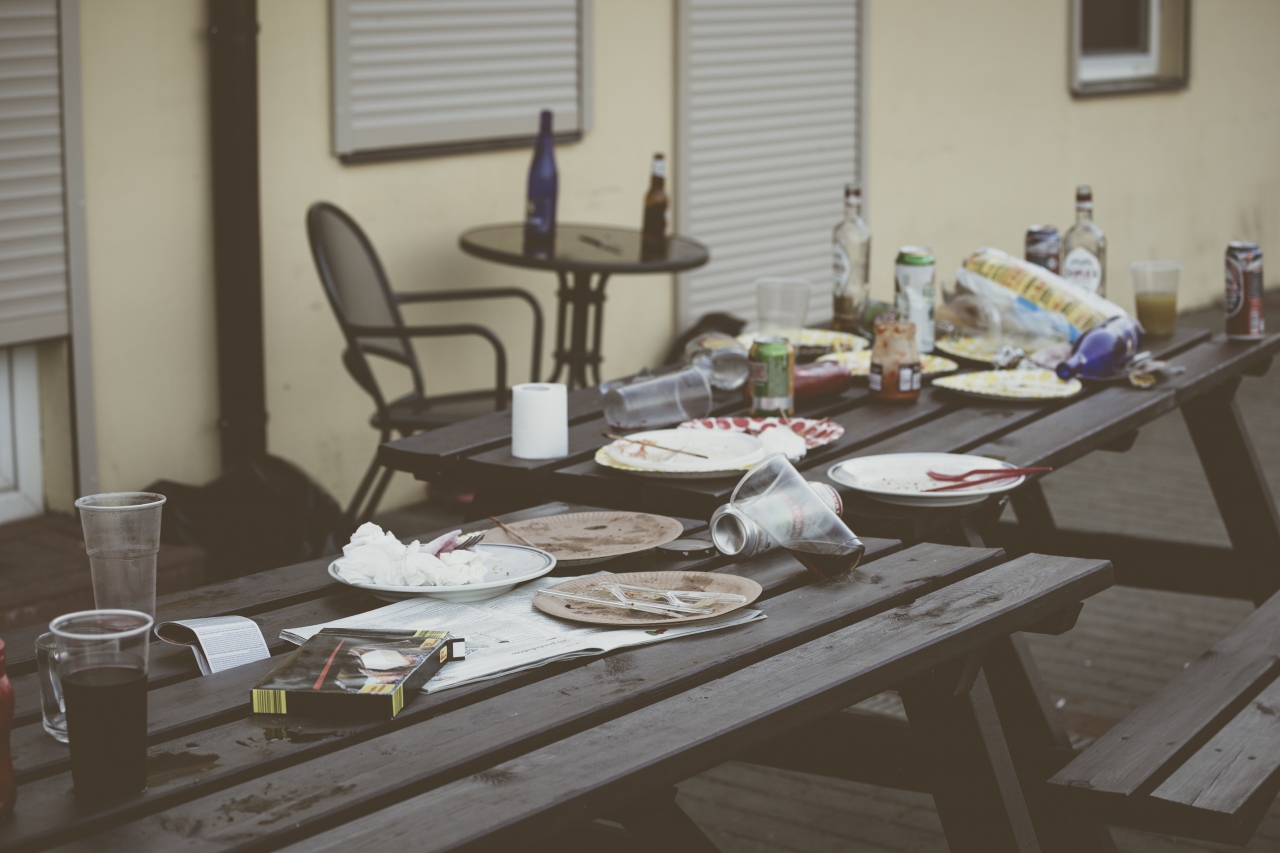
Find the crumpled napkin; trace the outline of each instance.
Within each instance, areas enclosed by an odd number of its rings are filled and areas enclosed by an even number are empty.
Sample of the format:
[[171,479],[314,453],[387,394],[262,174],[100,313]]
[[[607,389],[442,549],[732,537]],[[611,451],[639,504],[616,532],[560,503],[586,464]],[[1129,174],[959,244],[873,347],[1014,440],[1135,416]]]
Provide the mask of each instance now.
[[769,429],[763,429],[757,436],[769,454],[781,452],[785,454],[789,460],[796,461],[804,457],[807,451],[807,445],[804,438],[785,425]]
[[368,522],[357,529],[343,549],[344,556],[337,561],[336,571],[347,582],[395,586],[453,586],[483,583],[487,569],[484,556],[476,552],[453,550],[460,531],[453,531],[423,545],[416,540],[405,546],[390,531],[383,531],[378,525]]

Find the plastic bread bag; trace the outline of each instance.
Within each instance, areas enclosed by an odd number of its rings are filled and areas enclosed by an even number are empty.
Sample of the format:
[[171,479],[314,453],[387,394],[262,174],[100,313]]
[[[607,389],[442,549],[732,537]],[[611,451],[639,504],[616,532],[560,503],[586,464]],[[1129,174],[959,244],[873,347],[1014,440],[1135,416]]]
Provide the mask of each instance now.
[[968,257],[957,272],[958,279],[975,292],[983,287],[983,280],[1015,295],[1020,302],[1064,317],[1074,330],[1069,340],[1114,317],[1128,314],[1119,306],[1070,282],[1046,269],[993,248],[982,248]]
[[1013,345],[1029,351],[1056,343],[1074,341],[1081,333],[1063,315],[1044,309],[981,275],[961,267],[957,271],[956,294],[946,300],[946,312],[938,312],[949,318],[964,334],[991,341],[993,346]]

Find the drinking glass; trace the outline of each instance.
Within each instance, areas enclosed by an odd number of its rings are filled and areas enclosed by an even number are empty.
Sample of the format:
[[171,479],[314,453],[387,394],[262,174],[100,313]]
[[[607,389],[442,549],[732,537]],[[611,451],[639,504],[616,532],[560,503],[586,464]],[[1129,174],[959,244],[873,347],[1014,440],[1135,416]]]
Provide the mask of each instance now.
[[710,413],[712,402],[711,387],[705,374],[696,368],[692,367],[611,389],[604,396],[604,413],[607,421],[611,426],[626,429],[660,428],[687,420],[706,417]]
[[163,495],[144,492],[120,492],[81,497],[74,503],[80,512],[86,547],[89,557],[96,607],[138,610],[155,617],[156,563],[160,540],[162,507],[166,499]]
[[66,722],[65,705],[57,664],[56,649],[56,636],[50,631],[39,636],[35,644],[41,702],[43,729],[61,743],[68,743]]
[[865,550],[864,545],[789,462],[784,454],[778,453],[768,457],[749,470],[735,488],[730,502],[759,526],[768,536],[819,577],[824,578],[855,568]]
[[738,390],[746,381],[749,374],[749,362],[747,350],[736,338],[720,332],[710,332],[698,336],[687,343],[684,353],[684,361],[708,375],[709,381],[713,387],[723,390]]
[[793,333],[804,327],[812,285],[806,279],[760,278],[755,281],[760,333],[766,336]]
[[149,636],[154,621],[150,615],[133,610],[107,609],[76,612],[59,617],[49,624],[57,645],[57,664],[64,696],[74,791],[80,797],[101,797],[136,793],[146,787],[147,679]]
[[1133,281],[1137,317],[1147,335],[1162,337],[1172,335],[1176,328],[1177,304],[1177,293],[1182,263],[1174,261],[1135,261],[1130,264]]

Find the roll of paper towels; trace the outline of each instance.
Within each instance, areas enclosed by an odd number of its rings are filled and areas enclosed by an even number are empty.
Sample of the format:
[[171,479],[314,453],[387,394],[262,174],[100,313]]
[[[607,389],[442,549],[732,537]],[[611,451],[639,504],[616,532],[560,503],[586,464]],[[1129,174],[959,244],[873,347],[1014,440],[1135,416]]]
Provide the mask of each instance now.
[[563,383],[527,383],[513,386],[512,415],[512,455],[518,458],[529,459],[561,458],[568,455],[567,390]]

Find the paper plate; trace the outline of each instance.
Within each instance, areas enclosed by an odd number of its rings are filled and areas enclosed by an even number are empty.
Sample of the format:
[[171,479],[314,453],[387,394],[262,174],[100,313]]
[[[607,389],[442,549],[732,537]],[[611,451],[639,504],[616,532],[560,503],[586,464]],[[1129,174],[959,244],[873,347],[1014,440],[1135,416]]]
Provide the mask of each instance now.
[[975,362],[990,364],[997,351],[986,341],[967,336],[955,338],[939,338],[935,341],[934,348],[949,355]]
[[604,582],[614,582],[660,589],[730,593],[745,596],[745,603],[721,603],[708,607],[706,615],[688,615],[664,616],[633,610],[595,605],[539,594],[533,598],[534,607],[549,615],[577,622],[615,626],[667,626],[697,622],[723,615],[751,604],[762,594],[762,587],[753,580],[728,574],[685,571],[664,571],[593,575],[572,579],[550,588],[578,594],[583,594]]
[[[863,351],[833,353],[820,357],[818,361],[832,361],[843,365],[848,368],[851,374],[856,377],[866,377],[870,374],[871,353],[868,349]],[[921,358],[922,373],[926,376],[932,376],[954,372],[959,369],[959,365],[950,359],[925,353]]]
[[[516,532],[534,546],[552,554],[561,565],[582,565],[610,558],[651,549],[679,538],[685,532],[681,522],[665,516],[633,512],[606,511],[570,513],[506,523],[506,527]],[[484,543],[516,543],[501,527],[487,531]]]
[[1074,379],[1063,381],[1049,370],[991,370],[962,374],[933,380],[933,385],[968,395],[985,399],[1039,402],[1072,397],[1080,393],[1083,387],[1079,380]]
[[546,575],[557,565],[556,557],[546,551],[521,545],[482,542],[471,549],[489,558],[490,565],[482,583],[453,586],[396,586],[359,583],[344,579],[337,571],[342,558],[332,561],[327,572],[338,582],[357,588],[367,590],[376,598],[392,602],[417,597],[427,597],[456,602],[465,602],[487,600],[509,591],[519,584]]
[[870,345],[868,340],[855,334],[824,329],[806,329],[785,331],[769,335],[756,331],[741,334],[736,338],[743,346],[749,348],[757,338],[778,336],[785,337],[797,348],[815,349],[826,349],[832,352],[846,352],[864,350]]
[[630,438],[648,440],[665,447],[703,455],[706,459],[656,448],[630,441],[617,440],[599,449],[595,457],[597,464],[645,476],[666,478],[705,479],[739,475],[765,457],[766,451],[759,439],[744,433],[716,430],[692,430],[668,429],[633,434]]
[[1021,476],[1005,481],[980,485],[965,489],[930,493],[923,490],[949,485],[928,477],[926,472],[930,470],[945,474],[959,474],[976,469],[1010,468],[1015,466],[985,457],[959,454],[939,453],[900,453],[861,457],[842,461],[832,466],[826,475],[836,482],[885,502],[908,506],[958,506],[977,503],[992,495],[1006,492],[1021,485],[1027,477]]
[[678,429],[696,429],[719,430],[745,433],[749,435],[758,435],[764,430],[782,427],[789,428],[804,439],[807,448],[811,449],[831,443],[841,437],[845,430],[841,424],[827,420],[800,418],[760,417],[734,417],[732,418],[707,418],[687,421],[678,425]]

